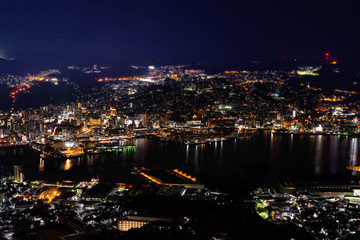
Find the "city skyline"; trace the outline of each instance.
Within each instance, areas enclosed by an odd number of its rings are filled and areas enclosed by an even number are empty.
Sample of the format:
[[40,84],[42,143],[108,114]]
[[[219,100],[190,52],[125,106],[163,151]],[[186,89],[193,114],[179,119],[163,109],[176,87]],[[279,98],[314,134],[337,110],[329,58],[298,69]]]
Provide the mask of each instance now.
[[0,240],[59,240],[72,239],[101,240],[152,239],[191,240],[274,239],[360,239],[360,233],[360,84],[360,5],[356,0],[342,1],[266,1],[262,0],[246,1],[220,0],[170,1],[159,0],[149,1],[82,0],[24,1],[4,1],[0,8]]

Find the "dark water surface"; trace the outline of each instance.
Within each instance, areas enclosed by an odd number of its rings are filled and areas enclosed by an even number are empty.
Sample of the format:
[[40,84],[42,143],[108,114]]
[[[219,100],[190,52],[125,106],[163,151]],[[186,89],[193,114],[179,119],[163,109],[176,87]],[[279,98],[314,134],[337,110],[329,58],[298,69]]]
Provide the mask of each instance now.
[[310,179],[318,177],[350,179],[354,173],[346,169],[346,165],[356,165],[359,161],[358,154],[359,142],[358,138],[352,137],[325,136],[319,135],[275,135],[265,131],[259,131],[253,138],[249,139],[232,140],[202,145],[184,145],[171,142],[164,142],[154,139],[140,138],[126,144],[133,143],[136,147],[135,151],[130,150],[108,154],[89,155],[64,161],[42,160],[38,153],[26,148],[0,148],[0,174],[5,176],[11,173],[13,164],[23,164],[25,177],[32,179],[61,179],[86,180],[94,176],[98,176],[111,180],[120,181],[129,175],[131,167],[143,167],[152,168],[157,167],[167,169],[177,168],[197,176],[205,180],[218,179],[229,181],[248,180],[268,180],[283,176],[287,176],[297,179]]
[[[17,100],[15,104],[15,109],[17,110],[27,108],[37,107],[44,106],[50,104],[61,104],[75,99],[73,90],[73,86],[62,83],[58,85],[53,85],[55,84],[45,82],[40,85],[32,86],[31,89],[25,92],[21,93],[16,96]],[[9,111],[11,105],[10,96],[9,98],[10,90],[5,86],[0,84],[0,110]]]

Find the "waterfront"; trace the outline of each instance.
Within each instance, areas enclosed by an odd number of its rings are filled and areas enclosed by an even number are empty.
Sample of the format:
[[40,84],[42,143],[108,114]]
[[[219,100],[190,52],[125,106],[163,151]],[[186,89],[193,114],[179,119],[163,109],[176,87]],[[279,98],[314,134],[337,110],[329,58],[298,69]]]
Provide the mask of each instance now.
[[96,176],[111,180],[120,181],[126,179],[133,167],[159,168],[166,169],[178,168],[195,175],[205,180],[209,179],[227,181],[254,180],[265,181],[275,179],[282,176],[288,176],[294,179],[306,180],[321,177],[332,179],[338,175],[349,179],[353,173],[345,167],[349,165],[356,165],[358,161],[358,151],[359,143],[358,138],[341,136],[313,135],[282,135],[272,134],[268,131],[258,131],[251,139],[238,139],[195,145],[188,145],[171,142],[165,142],[155,139],[139,138],[128,142],[135,145],[135,149],[112,153],[89,155],[68,160],[57,161],[49,159],[44,160],[40,158],[39,154],[29,149],[23,148],[0,148],[0,155],[1,175],[6,176],[12,172],[12,164],[23,164],[25,177],[32,179],[84,179]]

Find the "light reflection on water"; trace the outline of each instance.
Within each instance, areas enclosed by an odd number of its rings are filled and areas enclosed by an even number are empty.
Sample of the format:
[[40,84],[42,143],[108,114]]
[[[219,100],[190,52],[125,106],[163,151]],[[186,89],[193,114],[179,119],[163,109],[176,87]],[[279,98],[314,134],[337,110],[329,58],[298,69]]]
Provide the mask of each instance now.
[[350,153],[349,164],[350,166],[354,166],[358,164],[357,162],[358,146],[358,139],[356,138],[351,138]]
[[329,147],[328,154],[327,153],[329,160],[330,172],[331,174],[335,174],[336,172],[337,167],[338,169],[338,165],[337,158],[339,145],[338,147],[338,141],[337,137],[331,135],[329,143]]
[[194,167],[195,171],[198,171],[199,167],[199,145],[197,145],[195,146],[194,155]]
[[71,161],[72,160],[68,159],[65,161],[64,169],[65,171],[70,170],[72,165],[71,166]]
[[[173,168],[180,168],[190,172],[203,173],[217,176],[232,175],[244,175],[244,177],[254,177],[264,174],[272,178],[281,175],[292,175],[297,176],[306,175],[337,174],[346,173],[345,168],[347,164],[353,165],[356,164],[358,144],[357,138],[352,138],[346,139],[335,136],[329,136],[313,135],[309,136],[268,134],[263,137],[258,136],[253,139],[245,140],[221,141],[210,144],[190,145],[184,145],[150,139],[135,139],[136,151],[126,151],[114,154],[116,156],[104,155],[90,155],[85,157],[85,163],[81,164],[74,164],[66,163],[64,169],[90,167],[95,167],[100,163],[113,160],[118,162],[120,167],[130,167],[135,166]],[[263,143],[268,139],[267,144]]]
[[188,164],[189,162],[189,149],[190,147],[188,143],[186,146],[185,162],[185,164]]
[[[320,135],[318,136],[316,136],[315,141],[316,146],[315,149],[315,174],[318,175],[322,173],[322,166],[321,162],[322,158],[322,152],[323,152],[321,148],[322,146],[322,136]],[[312,136],[310,137],[314,138],[314,136]]]
[[192,173],[207,176],[251,178],[272,178],[285,175],[292,177],[313,176],[324,174],[340,174],[351,175],[350,171],[346,169],[346,165],[359,165],[358,158],[359,140],[354,137],[323,136],[319,135],[279,135],[266,132],[258,132],[252,139],[241,139],[197,145],[185,145],[168,142],[164,142],[154,139],[136,139],[131,142],[137,149],[130,148],[126,150],[109,154],[101,154],[89,155],[68,160],[60,161],[43,160],[36,154],[20,149],[0,149],[0,165],[2,165],[1,175],[6,175],[12,171],[12,165],[20,162],[25,165],[24,169],[26,176],[62,176],[66,173],[67,179],[74,176],[91,175],[99,175],[109,177],[117,177],[120,170],[125,172],[134,167],[145,167],[149,168],[158,167],[167,169],[176,168]]
[[45,163],[42,157],[40,157],[39,170],[39,172],[43,172],[44,171]]

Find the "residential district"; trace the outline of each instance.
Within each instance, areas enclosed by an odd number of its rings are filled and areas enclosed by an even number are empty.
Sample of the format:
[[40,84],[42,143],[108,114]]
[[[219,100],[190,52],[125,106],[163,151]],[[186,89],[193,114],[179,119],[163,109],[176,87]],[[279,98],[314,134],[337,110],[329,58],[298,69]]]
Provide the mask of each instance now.
[[58,182],[24,180],[21,166],[14,166],[13,175],[1,178],[0,193],[0,226],[2,239],[138,239],[146,237],[161,239],[263,239],[273,235],[280,239],[358,239],[360,234],[359,224],[360,198],[360,188],[357,182],[338,184],[330,183],[306,184],[302,183],[294,184],[286,178],[278,180],[276,184],[268,184],[261,187],[235,186],[250,194],[226,193],[210,188],[192,176],[177,169],[166,170],[139,168],[132,169],[132,177],[125,182],[119,183],[107,182],[96,179],[85,181],[56,181]]
[[193,177],[177,169],[162,171],[164,170],[132,169],[133,178],[127,183],[119,183],[103,182],[96,179],[81,182],[65,181],[54,182],[38,181],[24,181],[21,166],[14,166],[14,176],[2,177],[1,184],[0,226],[2,238],[11,239],[100,239],[137,239],[145,234],[157,236],[161,239],[205,239],[230,235],[233,230],[227,228],[221,220],[216,218],[211,214],[217,214],[231,206],[231,199],[221,192],[208,190]]

